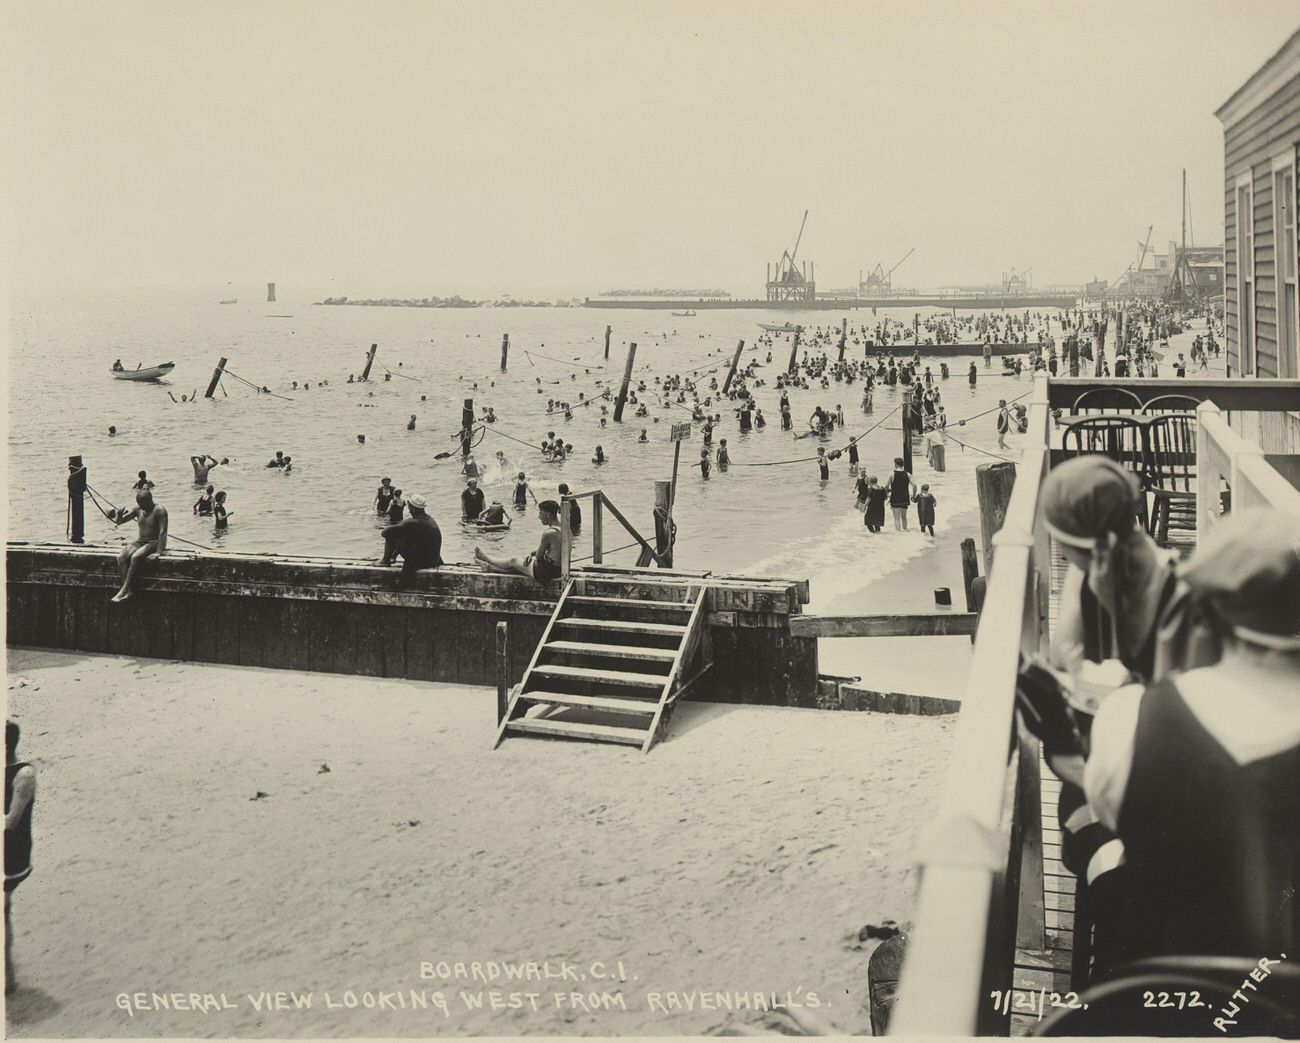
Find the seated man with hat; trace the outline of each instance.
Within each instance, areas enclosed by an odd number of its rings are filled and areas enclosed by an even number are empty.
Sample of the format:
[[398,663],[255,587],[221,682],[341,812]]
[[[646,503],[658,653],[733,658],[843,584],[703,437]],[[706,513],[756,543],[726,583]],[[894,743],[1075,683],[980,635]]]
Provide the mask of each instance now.
[[385,542],[385,552],[380,564],[387,566],[393,564],[394,558],[400,555],[403,559],[403,568],[397,582],[399,587],[409,585],[418,569],[441,567],[443,563],[441,556],[442,535],[439,527],[428,513],[425,498],[413,494],[405,500],[410,517],[380,530]]

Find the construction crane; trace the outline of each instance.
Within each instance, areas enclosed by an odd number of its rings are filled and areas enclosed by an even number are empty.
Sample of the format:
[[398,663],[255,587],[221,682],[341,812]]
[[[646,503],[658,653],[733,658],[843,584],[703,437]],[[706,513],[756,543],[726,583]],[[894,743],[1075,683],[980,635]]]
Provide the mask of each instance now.
[[1111,284],[1112,289],[1118,286],[1120,282],[1127,275],[1132,272],[1141,270],[1144,261],[1149,249],[1150,240],[1153,230],[1153,225],[1149,226],[1146,234],[1145,241],[1138,243],[1141,251],[1138,263],[1136,269],[1131,265],[1115,280]]
[[811,279],[805,262],[805,268],[796,267],[796,259],[809,211],[805,210],[797,238],[792,249],[784,251],[773,272],[769,265],[767,287],[769,302],[790,301],[811,302],[815,300],[815,267]]
[[867,274],[866,282],[862,280],[860,272],[859,288],[860,292],[865,290],[869,296],[889,295],[892,291],[892,274],[916,251],[914,246],[889,270],[885,271],[882,264],[878,263],[874,269]]

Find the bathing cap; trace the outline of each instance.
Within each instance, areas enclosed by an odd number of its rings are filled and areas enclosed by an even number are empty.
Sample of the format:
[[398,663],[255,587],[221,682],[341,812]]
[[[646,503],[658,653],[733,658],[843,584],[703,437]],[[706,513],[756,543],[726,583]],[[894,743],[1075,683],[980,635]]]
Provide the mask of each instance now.
[[1300,650],[1300,521],[1273,508],[1257,507],[1233,512],[1207,532],[1181,574],[1195,595],[1232,628],[1240,639],[1270,648]]
[[1042,516],[1047,528],[1056,539],[1071,546],[1091,548],[1106,534],[1123,535],[1135,528],[1141,493],[1136,476],[1104,456],[1090,454],[1070,459],[1051,469],[1044,482],[1040,497]]

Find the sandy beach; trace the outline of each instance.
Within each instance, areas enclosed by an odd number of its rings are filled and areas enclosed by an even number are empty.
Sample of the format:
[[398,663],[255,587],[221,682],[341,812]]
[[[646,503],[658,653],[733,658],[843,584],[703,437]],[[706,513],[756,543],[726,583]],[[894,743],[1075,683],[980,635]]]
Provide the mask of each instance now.
[[[15,959],[21,987],[7,1009],[14,1036],[326,1036],[698,1033],[755,1015],[702,1008],[693,990],[776,994],[776,1000],[822,1004],[816,1013],[843,1032],[867,1032],[866,967],[871,945],[856,940],[862,925],[911,915],[913,836],[936,796],[955,720],[689,703],[678,712],[668,741],[645,756],[620,747],[514,739],[491,751],[495,698],[491,689],[9,649],[9,713],[24,726],[23,753],[39,771],[34,875],[14,895]],[[499,964],[532,961],[559,978],[517,982],[474,980]],[[207,1010],[124,1011],[118,995],[185,995],[180,1004]],[[537,1008],[490,1010],[489,988],[538,994]],[[282,990],[310,1008],[259,1011],[253,1000]],[[616,995],[626,1009],[583,1010],[570,993]]]

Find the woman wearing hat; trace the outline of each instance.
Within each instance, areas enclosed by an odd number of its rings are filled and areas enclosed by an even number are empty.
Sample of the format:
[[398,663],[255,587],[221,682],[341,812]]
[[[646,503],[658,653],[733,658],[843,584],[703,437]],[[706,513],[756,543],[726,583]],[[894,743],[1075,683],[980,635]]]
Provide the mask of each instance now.
[[1138,522],[1141,490],[1134,475],[1101,455],[1083,455],[1054,467],[1044,482],[1041,498],[1042,522],[1069,563],[1060,598],[1060,615],[1049,655],[1051,667],[1070,677],[1063,685],[1059,674],[1035,664],[1021,673],[1017,701],[1026,725],[1042,739],[1047,762],[1063,783],[1058,800],[1063,865],[1078,878],[1100,920],[1092,949],[1099,972],[1112,965],[1123,955],[1119,940],[1104,925],[1125,895],[1124,845],[1088,805],[1082,785],[1092,719],[1103,699],[1126,681],[1154,682],[1172,670],[1215,660],[1218,653],[1213,641],[1206,639],[1175,567],[1176,555],[1158,547]]
[[1089,806],[1124,842],[1128,881],[1122,918],[1128,959],[1169,954],[1268,956],[1296,952],[1300,942],[1300,629],[1300,520],[1266,508],[1234,514],[1211,530],[1182,574],[1189,590],[1222,641],[1223,654],[1217,663],[1113,693],[1096,715],[1084,779]]

